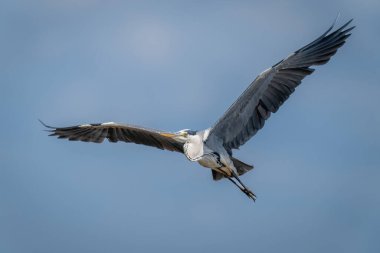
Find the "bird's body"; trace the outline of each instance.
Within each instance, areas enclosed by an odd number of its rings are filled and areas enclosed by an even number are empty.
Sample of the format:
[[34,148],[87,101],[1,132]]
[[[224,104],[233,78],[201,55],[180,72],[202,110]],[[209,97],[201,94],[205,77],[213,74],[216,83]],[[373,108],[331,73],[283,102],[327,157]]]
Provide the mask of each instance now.
[[237,173],[236,169],[233,165],[233,163],[224,147],[221,142],[211,143],[214,145],[206,144],[206,142],[210,129],[205,129],[207,130],[200,131],[193,135],[189,135],[184,145],[184,153],[188,160],[197,162],[204,167],[209,168],[213,170],[218,172],[222,171],[231,177],[232,172]]
[[111,122],[96,124],[87,124],[61,128],[50,127],[42,123],[49,128],[54,137],[100,143],[106,138],[111,142],[123,141],[132,142],[183,153],[190,161],[197,162],[204,167],[211,168],[213,180],[225,178],[232,182],[251,199],[255,200],[256,196],[242,183],[239,177],[254,167],[233,157],[232,150],[237,149],[245,143],[263,127],[266,120],[270,117],[271,113],[275,113],[284,102],[301,82],[303,78],[315,71],[309,66],[325,64],[345,42],[354,26],[346,29],[351,20],[330,34],[333,25],[323,34],[314,41],[303,47],[260,74],[212,127],[201,131],[183,130],[173,133],[149,129],[141,127]]

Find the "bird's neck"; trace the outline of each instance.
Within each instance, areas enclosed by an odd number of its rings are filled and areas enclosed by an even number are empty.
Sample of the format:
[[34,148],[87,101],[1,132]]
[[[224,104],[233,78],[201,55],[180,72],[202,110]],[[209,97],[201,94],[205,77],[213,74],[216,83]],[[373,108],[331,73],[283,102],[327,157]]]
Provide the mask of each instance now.
[[188,139],[184,145],[184,152],[187,158],[192,161],[196,161],[200,159],[203,156],[204,152],[204,144],[202,139],[201,136],[195,135],[191,136],[189,136]]

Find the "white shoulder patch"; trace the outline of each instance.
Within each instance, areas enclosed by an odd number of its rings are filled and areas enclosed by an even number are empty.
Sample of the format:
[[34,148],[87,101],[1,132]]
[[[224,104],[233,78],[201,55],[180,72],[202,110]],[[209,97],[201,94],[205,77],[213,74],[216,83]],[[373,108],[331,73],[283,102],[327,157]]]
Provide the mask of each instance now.
[[82,125],[78,126],[80,127],[90,127],[92,125],[88,124],[84,124]]
[[105,123],[100,124],[102,125],[114,125],[117,123],[113,122],[107,122]]
[[204,133],[203,137],[203,141],[206,141],[209,135],[211,128],[209,128],[205,130]]

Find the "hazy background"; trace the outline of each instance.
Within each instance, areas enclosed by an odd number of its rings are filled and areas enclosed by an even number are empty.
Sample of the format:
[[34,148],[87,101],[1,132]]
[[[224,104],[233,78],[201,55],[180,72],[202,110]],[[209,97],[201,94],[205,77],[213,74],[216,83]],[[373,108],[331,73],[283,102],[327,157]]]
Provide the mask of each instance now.
[[[0,252],[293,252],[380,252],[380,169],[380,114],[379,54],[380,34],[380,1],[153,1],[135,2],[123,1],[47,0],[43,1],[0,1]],[[323,33],[333,21],[339,11],[341,15],[339,26],[351,18],[357,27],[345,45],[328,64],[317,68],[313,75],[309,76],[279,111],[254,138],[234,155],[257,168],[241,178],[259,196],[255,204],[228,181],[213,182],[209,171],[178,154],[137,145],[118,143],[95,144],[64,141],[49,137],[37,120],[39,118],[54,126],[61,126],[108,121],[125,122],[173,131],[185,128],[200,129],[211,126],[259,73]]]

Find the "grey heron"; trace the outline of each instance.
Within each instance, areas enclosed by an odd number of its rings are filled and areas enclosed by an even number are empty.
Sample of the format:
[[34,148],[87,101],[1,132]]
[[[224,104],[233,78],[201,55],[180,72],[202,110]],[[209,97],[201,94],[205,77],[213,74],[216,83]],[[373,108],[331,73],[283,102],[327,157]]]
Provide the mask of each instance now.
[[328,30],[315,40],[291,54],[257,76],[257,77],[212,127],[198,131],[186,129],[175,132],[166,132],[128,124],[121,124],[110,122],[95,124],[85,124],[67,127],[52,127],[40,122],[51,132],[50,136],[55,136],[73,141],[80,141],[100,143],[106,138],[111,142],[116,142],[120,141],[146,145],[158,148],[183,153],[191,161],[197,162],[201,165],[211,169],[213,180],[219,180],[225,178],[229,180],[250,198],[255,201],[256,196],[238,177],[254,168],[234,157],[232,149],[237,149],[244,144],[260,130],[271,114],[276,112],[283,103],[301,82],[305,76],[310,75],[315,70],[310,66],[326,64],[330,59],[345,42],[354,26],[348,27],[352,19],[333,32],[334,23]]

